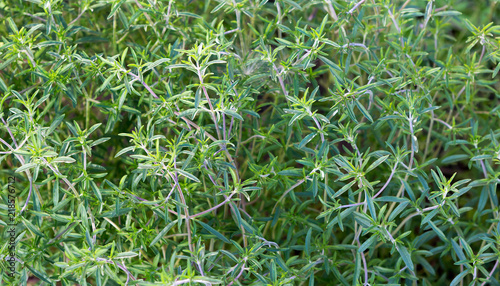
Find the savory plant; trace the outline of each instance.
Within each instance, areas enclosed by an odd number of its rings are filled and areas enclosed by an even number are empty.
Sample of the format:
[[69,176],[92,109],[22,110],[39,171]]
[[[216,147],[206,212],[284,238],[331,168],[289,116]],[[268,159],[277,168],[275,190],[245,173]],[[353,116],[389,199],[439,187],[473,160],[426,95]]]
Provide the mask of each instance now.
[[185,1],[163,0],[69,1],[51,0],[0,0],[0,118],[0,153],[2,190],[1,245],[2,285],[437,285],[498,285],[500,280],[500,214],[498,194],[500,152],[499,131],[500,9],[497,1],[447,0],[424,1],[354,0],[227,0]]

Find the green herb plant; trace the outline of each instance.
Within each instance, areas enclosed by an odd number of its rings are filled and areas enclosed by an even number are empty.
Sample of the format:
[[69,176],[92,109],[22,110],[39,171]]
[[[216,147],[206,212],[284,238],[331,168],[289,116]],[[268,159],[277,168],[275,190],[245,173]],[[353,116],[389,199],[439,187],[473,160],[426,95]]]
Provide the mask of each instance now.
[[[211,0],[200,1],[156,0],[73,1],[51,0],[0,0],[0,87],[1,241],[0,245],[1,285],[446,285],[500,285],[500,212],[497,186],[500,181],[500,80],[500,11],[498,1],[446,0],[415,1],[387,0]],[[15,272],[11,271],[9,209],[15,207]]]

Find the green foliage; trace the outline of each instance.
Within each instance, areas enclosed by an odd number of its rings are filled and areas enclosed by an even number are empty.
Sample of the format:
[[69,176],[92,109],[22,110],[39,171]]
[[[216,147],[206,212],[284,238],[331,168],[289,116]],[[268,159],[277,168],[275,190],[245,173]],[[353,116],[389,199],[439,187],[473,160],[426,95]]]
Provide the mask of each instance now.
[[[204,1],[138,0],[121,1],[0,0],[0,135],[0,154],[2,190],[1,247],[2,285],[226,285],[498,285],[500,280],[500,213],[497,185],[500,181],[500,80],[500,9],[497,1],[447,0],[424,1],[354,0],[208,0]],[[16,263],[14,275],[9,275],[9,208],[16,208]]]

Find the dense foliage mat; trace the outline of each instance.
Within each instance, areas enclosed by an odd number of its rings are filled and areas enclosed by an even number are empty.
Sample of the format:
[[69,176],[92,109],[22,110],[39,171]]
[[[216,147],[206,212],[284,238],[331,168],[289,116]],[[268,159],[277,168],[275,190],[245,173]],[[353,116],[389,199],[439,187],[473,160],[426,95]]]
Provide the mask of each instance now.
[[155,0],[73,1],[51,0],[0,0],[0,75],[1,253],[1,285],[484,285],[500,285],[500,219],[498,194],[500,151],[499,63],[500,57],[499,1],[449,0],[424,1],[354,0],[216,0],[194,1]]

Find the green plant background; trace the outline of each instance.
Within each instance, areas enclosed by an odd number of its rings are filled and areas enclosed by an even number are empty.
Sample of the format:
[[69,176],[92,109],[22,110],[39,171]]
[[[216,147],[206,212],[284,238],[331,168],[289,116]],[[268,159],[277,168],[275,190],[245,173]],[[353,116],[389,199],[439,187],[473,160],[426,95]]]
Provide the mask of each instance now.
[[[130,0],[108,1],[0,0],[0,135],[2,238],[1,246],[2,285],[440,285],[499,285],[500,214],[497,185],[500,173],[499,119],[500,11],[498,1],[396,1],[222,0],[218,1]],[[17,225],[16,274],[9,278],[8,259],[8,177],[15,177]]]

